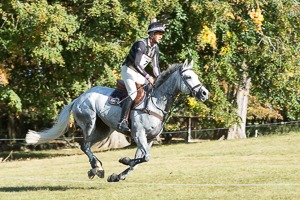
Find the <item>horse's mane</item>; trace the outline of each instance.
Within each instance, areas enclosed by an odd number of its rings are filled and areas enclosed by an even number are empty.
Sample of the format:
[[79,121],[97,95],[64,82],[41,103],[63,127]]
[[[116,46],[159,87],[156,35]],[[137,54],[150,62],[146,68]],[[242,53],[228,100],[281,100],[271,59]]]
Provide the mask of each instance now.
[[184,64],[172,64],[166,69],[168,70],[163,71],[156,80],[154,86],[155,87],[157,88],[158,87],[164,82],[165,82],[166,79],[179,68]]

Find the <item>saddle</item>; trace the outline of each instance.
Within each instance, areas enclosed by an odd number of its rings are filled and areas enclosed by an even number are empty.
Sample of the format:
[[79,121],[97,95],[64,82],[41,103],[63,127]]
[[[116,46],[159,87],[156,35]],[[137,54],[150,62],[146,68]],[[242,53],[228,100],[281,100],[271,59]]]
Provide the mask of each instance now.
[[[116,88],[112,93],[109,98],[109,103],[112,105],[118,105],[122,104],[122,100],[127,97],[128,97],[128,93],[126,89],[125,84],[123,80],[117,80],[117,83]],[[146,97],[146,93],[144,85],[136,83],[137,91],[137,96],[134,100],[132,107],[132,108],[136,108],[138,106],[143,102]]]

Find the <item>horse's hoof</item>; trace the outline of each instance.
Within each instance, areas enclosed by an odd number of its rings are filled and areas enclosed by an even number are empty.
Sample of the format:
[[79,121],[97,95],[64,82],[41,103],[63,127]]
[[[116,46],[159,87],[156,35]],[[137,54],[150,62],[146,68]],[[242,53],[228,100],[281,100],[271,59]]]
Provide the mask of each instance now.
[[88,171],[88,175],[89,179],[93,179],[95,176],[96,175],[100,178],[104,178],[104,170],[100,170],[97,168],[93,168],[95,169],[92,169]]
[[128,157],[122,157],[124,158],[120,158],[119,161],[121,163],[125,165],[130,165],[130,163],[131,159]]
[[87,172],[88,173],[88,177],[89,179],[93,179],[96,174],[94,170],[95,169],[92,169]]
[[96,175],[100,178],[104,178],[104,170],[97,170]]
[[110,182],[119,182],[120,178],[119,179],[119,175],[118,175],[114,173],[108,177],[107,181]]

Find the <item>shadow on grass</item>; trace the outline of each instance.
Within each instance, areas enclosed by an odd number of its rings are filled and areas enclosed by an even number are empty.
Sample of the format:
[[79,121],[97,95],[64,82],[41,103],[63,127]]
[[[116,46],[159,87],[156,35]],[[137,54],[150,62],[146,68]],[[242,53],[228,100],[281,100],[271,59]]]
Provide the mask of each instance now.
[[71,153],[62,153],[58,151],[56,152],[58,153],[52,152],[41,152],[35,151],[37,152],[30,151],[32,152],[11,152],[13,153],[7,152],[0,152],[0,162],[1,164],[1,160],[7,158],[7,161],[18,160],[24,160],[37,159],[50,158],[55,157],[66,156],[75,155]]
[[[78,148],[70,148],[72,149],[67,149],[67,151],[62,149],[38,150],[18,151],[0,151],[0,164],[1,166],[1,161],[19,161],[23,160],[40,159],[58,157],[70,156],[75,155],[80,155],[85,154]],[[93,149],[93,153],[107,152],[110,151],[118,151],[128,149],[135,149],[137,148],[135,143],[134,143],[130,145],[122,148],[111,149],[101,150]],[[183,141],[176,141],[171,143],[165,144],[153,144],[153,146],[157,146],[174,145],[186,143]]]
[[[2,153],[0,149],[0,164],[1,166],[1,162],[8,161],[19,161],[23,160],[40,159],[57,157],[61,157],[74,155],[78,155],[85,154],[78,148],[71,148],[66,150],[69,150],[67,151],[66,151],[62,149],[55,149],[35,150],[30,150],[24,151],[20,150],[14,151],[2,151]],[[132,144],[126,147],[113,149],[101,150],[93,149],[93,153],[105,152],[110,151],[117,151],[127,149],[135,149],[137,148],[135,143],[133,142]],[[153,147],[154,146],[175,145],[185,143],[185,141],[181,140],[173,142],[164,144],[165,145],[159,144],[153,144]]]
[[[32,186],[23,186],[21,187],[2,187],[0,188],[0,192],[20,192],[37,191],[43,191],[41,190],[50,191],[63,191],[72,190],[87,189],[87,188],[81,187],[77,187],[59,186],[42,186],[38,187]],[[96,189],[98,190],[102,188],[97,187],[88,187],[89,190],[90,189]]]

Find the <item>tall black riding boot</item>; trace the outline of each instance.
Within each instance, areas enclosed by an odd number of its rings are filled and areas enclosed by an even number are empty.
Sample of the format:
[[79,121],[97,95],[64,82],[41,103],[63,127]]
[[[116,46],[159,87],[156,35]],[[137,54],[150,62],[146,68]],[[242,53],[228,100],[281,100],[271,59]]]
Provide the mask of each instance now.
[[131,98],[132,97],[127,97],[126,100],[124,100],[122,107],[121,118],[120,122],[118,124],[118,129],[119,129],[126,132],[131,132],[130,128],[128,126],[128,118],[131,108],[133,101]]

